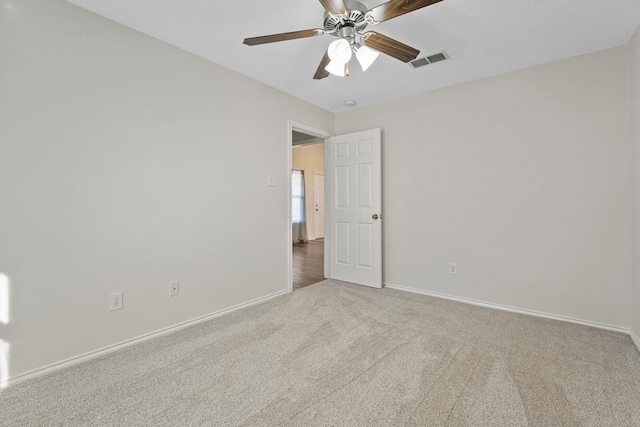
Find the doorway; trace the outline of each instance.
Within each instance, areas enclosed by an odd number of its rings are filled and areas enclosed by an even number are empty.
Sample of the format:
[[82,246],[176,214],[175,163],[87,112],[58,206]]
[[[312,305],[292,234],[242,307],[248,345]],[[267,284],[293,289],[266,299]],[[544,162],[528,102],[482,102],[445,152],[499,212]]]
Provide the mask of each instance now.
[[292,244],[292,285],[294,290],[302,288],[324,280],[324,141],[313,136],[293,130],[292,139],[292,225],[293,229]]
[[[296,290],[324,280],[325,276],[325,249],[324,232],[325,228],[324,207],[324,177],[325,173],[324,158],[324,139],[332,135],[327,132],[290,122],[290,159],[291,173],[290,177],[289,218],[289,227],[292,231],[290,242],[290,290]],[[304,221],[304,233],[300,233],[300,220]],[[302,215],[299,210],[301,205],[305,206]]]
[[292,159],[294,132],[300,133],[323,140],[325,163],[324,186],[326,190],[326,202],[323,250],[324,254],[323,277],[378,288],[383,287],[382,272],[382,177],[381,170],[382,158],[381,145],[382,141],[381,128],[371,129],[333,137],[327,132],[288,121],[287,147],[289,171],[288,176],[288,212],[287,216],[289,291],[293,291],[292,270],[293,225],[292,198]]

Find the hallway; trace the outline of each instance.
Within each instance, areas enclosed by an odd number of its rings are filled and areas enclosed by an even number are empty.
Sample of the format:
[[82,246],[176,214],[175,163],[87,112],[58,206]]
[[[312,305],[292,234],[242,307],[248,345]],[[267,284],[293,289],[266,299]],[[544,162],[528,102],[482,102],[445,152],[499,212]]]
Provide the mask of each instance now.
[[303,243],[293,244],[292,269],[293,289],[295,290],[324,280],[324,239],[311,240],[307,243]]

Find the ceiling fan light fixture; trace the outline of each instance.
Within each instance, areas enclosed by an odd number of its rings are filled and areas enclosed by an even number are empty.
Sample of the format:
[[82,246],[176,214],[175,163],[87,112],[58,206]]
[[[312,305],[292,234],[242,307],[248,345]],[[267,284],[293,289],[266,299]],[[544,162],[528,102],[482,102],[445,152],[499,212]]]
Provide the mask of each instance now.
[[329,45],[328,50],[328,54],[331,61],[341,64],[346,64],[350,60],[352,56],[351,45],[347,40],[343,39],[339,39],[334,41]]
[[379,52],[372,49],[366,46],[361,46],[356,52],[356,57],[361,66],[363,72],[367,70],[374,62],[378,58]]
[[331,61],[325,68],[325,70],[332,74],[340,77],[344,77],[346,76],[345,67],[345,63],[340,63],[335,61]]

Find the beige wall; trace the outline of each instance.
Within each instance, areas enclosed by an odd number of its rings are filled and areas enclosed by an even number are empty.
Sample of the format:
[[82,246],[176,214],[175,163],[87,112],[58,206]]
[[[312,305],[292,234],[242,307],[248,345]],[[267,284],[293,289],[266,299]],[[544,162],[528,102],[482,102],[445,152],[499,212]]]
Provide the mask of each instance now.
[[[0,338],[10,344],[10,374],[11,378],[42,366],[288,289],[287,193],[288,159],[287,120],[291,120],[328,131],[333,131],[333,114],[209,62],[59,0],[0,1],[0,273],[9,277],[11,284],[10,324],[0,324]],[[108,294],[124,290],[124,311],[108,312]],[[169,283],[180,280],[180,296],[169,298]],[[267,187],[267,174],[278,175],[278,187]],[[256,221],[255,206],[260,206],[260,221]]]
[[631,92],[632,144],[633,148],[632,161],[634,172],[633,188],[634,200],[634,245],[633,260],[634,272],[633,295],[633,331],[635,335],[636,344],[640,346],[640,26],[634,36],[629,47],[631,59]]
[[292,165],[293,169],[302,170],[305,172],[305,193],[306,201],[307,225],[308,234],[310,238],[315,238],[314,227],[315,227],[314,212],[314,173],[324,173],[324,143],[295,147],[292,150]]
[[[378,127],[383,128],[384,283],[578,319],[625,328],[631,327],[631,195],[628,46],[624,46],[393,101],[336,115],[336,134]],[[448,262],[458,262],[458,275],[448,275]]]

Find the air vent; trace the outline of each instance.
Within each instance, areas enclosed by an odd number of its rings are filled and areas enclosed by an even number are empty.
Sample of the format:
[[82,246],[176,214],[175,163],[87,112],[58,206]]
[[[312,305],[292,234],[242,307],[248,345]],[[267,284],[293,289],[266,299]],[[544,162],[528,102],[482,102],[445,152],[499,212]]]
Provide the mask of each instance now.
[[410,65],[414,68],[423,67],[421,66],[429,65],[429,61],[425,58],[420,58],[410,62]]
[[425,57],[414,60],[409,63],[412,68],[418,68],[441,61],[446,60],[450,58],[446,51],[442,51],[442,52]]
[[442,52],[427,57],[427,60],[431,63],[433,63],[448,59],[444,52]]

